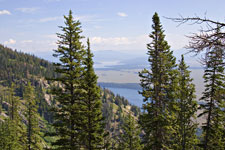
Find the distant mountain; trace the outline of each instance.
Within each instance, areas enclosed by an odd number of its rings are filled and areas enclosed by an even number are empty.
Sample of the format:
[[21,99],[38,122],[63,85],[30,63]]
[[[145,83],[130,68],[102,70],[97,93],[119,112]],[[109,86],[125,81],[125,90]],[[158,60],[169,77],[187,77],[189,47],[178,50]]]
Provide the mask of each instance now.
[[[142,51],[119,51],[105,50],[103,51],[95,51],[94,54],[94,61],[96,65],[95,66],[96,70],[106,70],[104,71],[110,70],[114,70],[119,71],[124,70],[139,69],[148,68],[149,65],[148,60],[148,55],[146,55],[147,49],[146,52]],[[185,49],[179,49],[181,50],[176,50],[174,51],[174,55],[177,59],[177,63],[180,59],[183,53],[187,64],[189,65],[191,69],[202,69],[202,67],[198,60],[199,60],[199,56],[195,57],[194,56],[194,55],[190,53],[186,53],[189,52]]]

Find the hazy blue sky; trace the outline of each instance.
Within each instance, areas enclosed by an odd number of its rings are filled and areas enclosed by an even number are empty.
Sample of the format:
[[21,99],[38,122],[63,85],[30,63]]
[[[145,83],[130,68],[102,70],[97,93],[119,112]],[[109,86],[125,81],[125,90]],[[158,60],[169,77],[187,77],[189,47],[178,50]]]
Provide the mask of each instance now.
[[[152,19],[153,12],[158,12],[168,41],[177,58],[186,51],[183,47],[188,43],[188,39],[184,36],[193,32],[197,32],[200,27],[197,25],[183,25],[178,28],[176,23],[164,18],[164,16],[168,17],[191,16],[198,15],[204,18],[205,12],[208,17],[218,21],[224,21],[225,0],[0,0],[0,43],[12,48],[37,55],[38,56],[53,61],[52,52],[57,46],[56,44],[57,38],[55,33],[60,32],[58,26],[64,25],[63,15],[67,15],[70,9],[73,11],[75,19],[79,19],[82,23],[83,35],[90,38],[91,42],[91,47],[95,55],[94,59],[95,63],[96,71],[99,77],[99,81],[110,82],[139,82],[138,76],[137,72],[148,65],[146,51],[146,44],[150,42],[148,35],[151,31]],[[185,58],[188,64],[194,69],[192,75],[197,86],[197,92],[201,91],[202,87],[202,69],[198,70],[194,67],[199,67],[200,64],[192,57],[186,56]]]
[[178,17],[180,14],[184,16],[192,16],[196,14],[203,17],[207,11],[207,16],[216,20],[224,21],[224,11],[225,1],[223,0],[169,0],[0,0],[0,43],[16,49],[42,56],[47,55],[56,47],[55,43],[57,39],[55,33],[60,32],[58,26],[63,24],[63,16],[68,14],[69,8],[73,11],[75,18],[80,20],[82,23],[83,35],[91,38],[91,46],[94,51],[104,50],[123,51],[142,53],[146,53],[146,45],[149,41],[147,35],[151,32],[152,16],[154,12],[158,12],[165,30],[167,40],[174,50],[180,49],[188,42],[184,35],[197,31],[198,26],[184,25],[176,28],[177,24],[162,17]]

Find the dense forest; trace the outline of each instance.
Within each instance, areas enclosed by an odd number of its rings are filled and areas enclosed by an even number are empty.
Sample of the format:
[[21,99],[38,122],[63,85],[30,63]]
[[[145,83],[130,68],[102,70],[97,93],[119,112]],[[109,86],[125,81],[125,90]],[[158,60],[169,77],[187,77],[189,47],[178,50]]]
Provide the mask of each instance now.
[[[157,12],[152,16],[152,31],[149,35],[151,42],[147,44],[149,69],[144,69],[139,73],[140,81],[140,86],[129,84],[123,85],[135,89],[139,88],[139,92],[143,97],[143,103],[142,110],[136,106],[132,105],[122,96],[116,95],[109,90],[98,86],[97,79],[93,66],[93,55],[89,38],[85,44],[81,42],[83,38],[82,33],[81,24],[78,20],[74,20],[72,11],[69,11],[69,15],[64,17],[65,26],[60,26],[61,33],[57,33],[58,41],[58,47],[54,52],[54,57],[58,58],[58,62],[52,63],[29,54],[22,53],[0,45],[0,149],[5,150],[40,150],[44,149],[69,150],[153,150],[225,150],[225,101],[224,47],[221,46],[223,41],[219,38],[215,39],[208,45],[200,45],[205,47],[201,49],[195,45],[200,43],[191,43],[190,47],[194,53],[204,52],[204,64],[205,72],[203,77],[205,82],[205,88],[199,104],[195,94],[195,87],[190,76],[190,72],[185,62],[185,56],[181,55],[181,60],[177,63],[169,44],[165,39],[164,31]],[[212,32],[216,35],[220,35],[222,26],[216,22],[217,26]],[[204,115],[205,119],[202,124],[198,124],[196,120]],[[187,21],[183,18],[185,22],[195,18],[190,18]],[[204,40],[205,37],[196,40]],[[106,85],[107,83],[101,83],[100,85]],[[116,84],[109,83],[113,86]]]

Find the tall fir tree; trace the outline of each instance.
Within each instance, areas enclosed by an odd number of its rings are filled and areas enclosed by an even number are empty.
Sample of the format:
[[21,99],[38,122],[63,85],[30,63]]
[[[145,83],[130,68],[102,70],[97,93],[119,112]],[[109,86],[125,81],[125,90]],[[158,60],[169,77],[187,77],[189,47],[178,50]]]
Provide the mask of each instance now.
[[1,85],[0,87],[0,94],[1,102],[0,106],[1,110],[0,115],[1,115],[0,122],[0,149],[9,149],[10,140],[9,123],[9,119],[4,118],[2,117],[4,112],[3,107],[2,109],[2,105],[3,103],[8,101],[6,94],[6,92],[5,87],[4,89]]
[[0,144],[2,149],[15,150],[24,150],[25,146],[25,141],[24,134],[25,136],[25,131],[24,127],[22,123],[22,118],[21,113],[22,115],[21,105],[21,101],[19,97],[15,96],[15,86],[13,83],[9,89],[5,91],[4,96],[5,94],[5,102],[7,102],[8,106],[8,118],[2,120],[1,125],[2,131],[3,131],[0,138],[2,139],[1,144]]
[[141,131],[139,127],[137,122],[131,114],[129,112],[129,114],[125,119],[125,121],[121,129],[123,130],[120,133],[119,137],[119,141],[118,150],[142,150],[143,147],[142,146],[140,137]]
[[94,71],[93,65],[93,61],[92,59],[93,55],[91,52],[89,38],[87,41],[87,56],[85,60],[85,72],[84,77],[85,75],[84,82],[84,88],[86,92],[85,95],[84,99],[83,99],[81,108],[83,124],[82,125],[82,132],[81,134],[83,135],[82,140],[84,144],[85,149],[89,150],[93,150],[102,149],[104,145],[103,144],[103,140],[104,128],[102,112],[102,103],[100,95],[100,89],[97,84],[97,76]]
[[52,90],[52,94],[55,95],[56,106],[53,109],[55,117],[55,121],[53,125],[56,131],[57,139],[54,143],[52,143],[55,147],[55,149],[71,150],[75,150],[80,148],[82,144],[80,139],[81,133],[81,127],[83,118],[81,116],[80,104],[84,98],[85,91],[82,83],[84,78],[84,57],[86,53],[85,49],[80,40],[84,37],[80,35],[82,31],[80,22],[74,20],[72,14],[71,9],[68,16],[64,16],[65,22],[65,27],[61,26],[60,27],[62,30],[62,34],[58,33],[57,35],[59,39],[58,42],[58,48],[55,52],[54,56],[59,58],[59,63],[54,64],[56,68],[54,71],[60,75],[53,80],[57,82],[61,85],[57,87]]
[[25,88],[25,90],[23,94],[23,97],[25,101],[25,115],[27,122],[27,139],[26,150],[42,150],[44,146],[43,145],[44,143],[41,137],[40,129],[39,125],[39,121],[40,117],[38,113],[38,108],[37,101],[35,95],[34,87],[32,87],[30,82],[28,82],[28,84]]
[[177,134],[175,134],[175,139],[176,143],[174,149],[187,150],[196,150],[197,145],[198,141],[196,133],[197,127],[196,118],[196,114],[198,105],[196,100],[195,99],[196,97],[194,93],[195,93],[195,86],[192,82],[193,80],[190,76],[190,70],[189,72],[188,67],[185,63],[184,61],[184,57],[182,54],[178,69],[179,71],[179,80],[178,84],[179,88],[177,92],[178,92],[178,98],[177,105],[178,109],[177,110],[177,121],[176,123],[178,128],[177,129]]
[[148,60],[150,64],[150,70],[145,69],[139,73],[141,80],[142,91],[139,92],[144,98],[143,110],[146,111],[140,116],[141,125],[145,133],[144,138],[145,148],[146,150],[151,149],[158,150],[165,149],[169,149],[172,142],[171,135],[175,132],[172,124],[175,119],[175,114],[173,109],[174,103],[176,97],[175,90],[177,82],[176,76],[177,72],[175,68],[176,66],[176,62],[175,57],[171,54],[173,53],[170,49],[170,47],[165,39],[164,32],[157,13],[155,13],[152,19],[154,24],[152,25],[153,31],[149,36],[152,40],[151,44],[147,44],[148,52],[149,57]]
[[205,91],[203,92],[203,96],[199,99],[203,101],[199,108],[203,110],[203,112],[198,116],[206,115],[207,119],[206,118],[206,123],[202,126],[203,130],[203,136],[202,147],[206,150],[224,150],[225,148],[225,113],[225,97],[224,99],[225,91],[225,83],[224,64],[223,59],[224,53],[223,49],[216,45],[215,45],[211,48],[210,48],[206,51],[205,62],[205,72],[203,78],[204,78],[205,86]]
[[0,123],[0,149],[5,150],[10,149],[10,143],[11,145],[10,141],[13,139],[10,139],[10,135],[11,135],[9,131],[9,126],[10,122],[9,124],[9,119],[5,120],[1,120]]

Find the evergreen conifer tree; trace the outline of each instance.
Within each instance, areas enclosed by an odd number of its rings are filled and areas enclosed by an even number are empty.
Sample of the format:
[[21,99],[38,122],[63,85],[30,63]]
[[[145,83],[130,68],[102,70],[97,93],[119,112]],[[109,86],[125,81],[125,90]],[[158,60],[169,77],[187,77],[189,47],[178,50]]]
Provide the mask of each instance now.
[[9,89],[5,91],[4,96],[5,94],[5,99],[4,99],[8,104],[8,118],[5,119],[1,121],[1,128],[2,132],[0,135],[1,142],[0,147],[1,149],[16,150],[24,150],[25,146],[25,141],[24,134],[25,136],[25,131],[24,127],[22,123],[21,110],[21,102],[19,97],[15,96],[15,86],[13,83]]
[[216,45],[214,45],[211,49],[209,48],[206,53],[205,60],[206,65],[205,70],[204,76],[203,76],[205,84],[205,91],[203,92],[203,96],[199,99],[203,101],[199,108],[203,110],[203,112],[198,116],[206,115],[207,117],[206,122],[203,126],[203,136],[202,147],[206,150],[221,150],[225,149],[225,140],[224,136],[225,132],[225,100],[224,96],[225,92],[225,84],[224,65],[223,58],[224,54],[223,49]]
[[133,116],[129,113],[128,117],[125,118],[125,121],[123,125],[122,126],[122,131],[119,136],[119,145],[118,149],[121,150],[142,150],[142,148],[140,136],[141,131],[136,122]]
[[24,130],[24,126],[22,124],[22,118],[20,114],[21,110],[21,102],[19,97],[15,96],[15,86],[13,83],[9,89],[8,101],[10,105],[9,109],[9,113],[8,128],[9,133],[8,133],[10,137],[9,149],[14,150],[18,149],[18,150],[22,149],[20,150],[24,149],[25,143],[24,134],[25,134]]
[[176,137],[175,136],[176,141],[174,149],[187,150],[196,150],[197,144],[198,144],[198,140],[196,134],[197,124],[193,121],[196,120],[197,105],[197,101],[194,100],[196,96],[195,95],[195,86],[192,82],[193,79],[190,76],[190,71],[188,71],[188,67],[185,63],[184,61],[184,57],[182,54],[180,63],[178,68],[179,72],[179,78],[178,101],[177,105],[178,107],[177,116],[178,114],[177,121],[178,128],[177,132]]
[[85,97],[85,91],[83,86],[84,72],[84,57],[86,53],[85,49],[80,40],[84,37],[80,35],[82,31],[80,22],[74,20],[72,14],[71,9],[68,16],[64,16],[65,20],[65,26],[60,26],[63,33],[58,33],[57,35],[59,39],[58,42],[58,48],[55,52],[54,56],[59,58],[60,63],[55,63],[55,72],[59,74],[59,76],[51,80],[57,81],[60,85],[52,90],[52,94],[55,95],[56,106],[53,109],[55,121],[53,125],[55,127],[57,139],[53,144],[56,149],[60,149],[67,150],[67,149],[72,150],[80,149],[81,145],[83,144],[81,140],[81,126],[84,118],[81,117],[81,110],[80,105]]
[[43,148],[43,143],[40,132],[39,121],[39,117],[35,94],[34,87],[33,88],[29,82],[28,84],[25,88],[24,94],[23,94],[25,102],[25,107],[26,105],[25,111],[25,115],[27,122],[27,139],[26,150],[42,150]]
[[0,123],[0,149],[9,149],[10,145],[10,140],[12,139],[10,139],[9,124],[9,119],[5,120],[1,120]]
[[140,119],[141,125],[145,133],[144,137],[145,149],[147,150],[152,149],[157,150],[166,149],[170,149],[172,141],[174,140],[170,137],[175,133],[175,129],[173,128],[173,124],[176,118],[174,109],[175,105],[176,95],[175,88],[177,88],[177,75],[175,57],[171,54],[173,53],[170,49],[170,47],[165,39],[164,32],[157,13],[155,13],[153,17],[153,26],[152,24],[153,31],[149,36],[153,41],[147,45],[149,58],[148,59],[150,66],[150,70],[145,69],[139,73],[141,80],[142,91],[139,92],[144,98],[144,103],[143,108],[145,112],[141,115]]
[[87,56],[85,62],[85,72],[84,85],[86,93],[83,101],[82,112],[82,117],[83,121],[82,130],[83,139],[82,140],[84,143],[85,149],[90,150],[95,150],[103,148],[103,139],[104,127],[102,113],[102,103],[100,95],[100,89],[97,84],[97,76],[94,71],[93,64],[93,59],[92,61],[93,54],[91,53],[89,40],[88,38],[87,45],[88,45],[87,50]]

